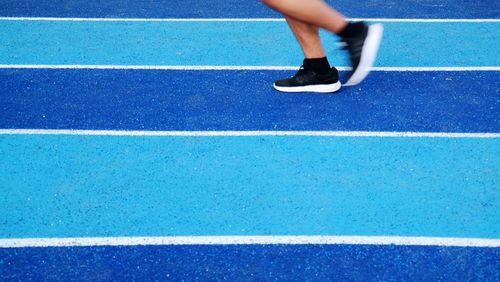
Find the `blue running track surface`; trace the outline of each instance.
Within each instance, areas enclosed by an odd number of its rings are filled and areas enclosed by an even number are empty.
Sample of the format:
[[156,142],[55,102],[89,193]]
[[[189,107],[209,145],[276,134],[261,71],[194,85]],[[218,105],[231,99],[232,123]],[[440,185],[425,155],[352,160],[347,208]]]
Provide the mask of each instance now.
[[500,138],[421,138],[286,136],[213,136],[209,137],[28,135],[0,135],[0,169],[2,173],[0,186],[3,196],[0,200],[0,238],[134,236],[261,235],[317,235],[406,236],[496,238],[500,236],[498,187],[500,166]]
[[[273,80],[293,75],[289,68],[301,65],[301,51],[284,21],[251,21],[246,18],[282,18],[257,0],[107,0],[2,0],[0,6],[0,280],[96,280],[253,281],[258,280],[444,281],[500,281],[500,137],[500,50],[495,42],[500,42],[500,0],[358,0],[328,1],[350,18],[442,19],[442,21],[384,21],[384,37],[374,71],[361,85],[343,88],[337,95],[281,94],[272,89]],[[382,238],[386,245],[307,243],[230,245],[202,243],[149,245],[137,241],[128,246],[97,246],[100,238],[125,242],[133,238],[204,238],[210,236],[253,238],[260,236],[330,236]],[[323,31],[322,36],[330,62],[339,67],[349,66],[346,54],[337,43],[338,38]],[[370,131],[370,136],[304,136],[300,131]],[[216,131],[203,136],[172,136],[170,131]],[[28,19],[22,17],[85,18],[136,18],[132,20]],[[70,242],[76,238],[89,242],[86,246],[39,244],[45,242]],[[401,236],[427,244],[388,245]],[[130,131],[162,131],[163,136],[130,136]],[[224,136],[228,131],[258,131],[259,136]],[[412,137],[381,137],[385,131],[410,132]],[[195,18],[242,18],[238,21],[199,20]],[[294,131],[295,136],[279,136],[278,131]],[[446,19],[491,19],[475,21],[450,21]],[[159,67],[170,70],[144,70],[144,66]],[[435,242],[441,239],[451,243],[445,247]],[[45,135],[45,129],[65,129]],[[120,69],[95,69],[114,66]]]
[[345,280],[352,281],[495,281],[499,281],[498,260],[500,253],[499,248],[475,248],[388,246],[355,246],[349,245],[327,246],[295,245],[251,246],[161,246],[42,248],[0,249],[0,265],[7,266],[0,269],[0,277],[8,280],[107,281],[111,280],[162,281],[264,281],[333,281]]
[[[0,64],[68,64],[101,65],[209,65],[242,66],[256,65],[263,66],[299,66],[302,62],[300,49],[285,22],[107,22],[15,21],[0,21]],[[494,42],[500,41],[500,22],[458,23],[411,23],[384,23],[385,33],[377,61],[377,66],[386,67],[447,67],[500,66],[500,50]],[[325,46],[330,46],[328,55],[335,66],[348,66],[346,52],[334,48],[337,37],[325,34],[323,38]]]
[[[192,0],[175,1],[171,0],[140,1],[128,0],[111,0],[105,1],[91,0],[56,1],[46,0],[4,0],[0,8],[0,16],[33,17],[83,17],[172,18],[227,18],[240,17],[244,18],[279,17],[279,15],[263,5],[259,0],[233,0],[229,1],[213,0],[200,1]],[[500,13],[500,3],[496,0],[427,0],[423,1],[411,0],[392,1],[382,0],[371,0],[357,1],[343,0],[337,1],[329,0],[328,2],[348,17],[417,18],[497,18]]]
[[82,129],[155,130],[315,130],[380,131],[457,132],[500,132],[500,81],[497,72],[373,72],[364,83],[356,87],[346,87],[337,95],[285,94],[276,92],[272,87],[274,79],[292,75],[290,71],[167,71],[145,70],[22,70],[2,69],[0,73],[0,87],[3,91],[0,101],[0,128]]

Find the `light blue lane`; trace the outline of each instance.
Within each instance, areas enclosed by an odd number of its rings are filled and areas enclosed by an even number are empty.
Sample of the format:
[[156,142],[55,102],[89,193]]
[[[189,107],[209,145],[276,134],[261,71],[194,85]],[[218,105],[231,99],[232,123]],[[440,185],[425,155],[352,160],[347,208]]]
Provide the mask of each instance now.
[[0,237],[91,236],[188,235],[395,235],[500,238],[499,216],[500,212],[499,174],[500,168],[500,139],[297,137],[139,137],[2,135],[0,141]]
[[[142,65],[276,65],[292,66],[300,64],[302,56],[298,45],[284,22],[46,22],[0,21],[0,64],[109,64]],[[385,23],[385,35],[377,65],[382,66],[500,66],[500,50],[494,42],[500,42],[500,23]],[[325,45],[329,47],[329,56],[337,66],[347,66],[345,54],[334,48],[336,37],[327,34],[324,38]]]

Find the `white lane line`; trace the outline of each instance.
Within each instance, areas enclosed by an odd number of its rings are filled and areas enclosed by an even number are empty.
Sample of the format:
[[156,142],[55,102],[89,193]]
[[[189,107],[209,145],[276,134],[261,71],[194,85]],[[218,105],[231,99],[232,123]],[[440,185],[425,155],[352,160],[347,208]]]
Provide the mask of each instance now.
[[[118,22],[284,22],[284,18],[102,18],[60,17],[0,17],[0,20],[5,21],[95,21]],[[396,18],[350,18],[347,20],[354,21],[385,22],[394,22],[423,23],[427,22],[434,23],[457,23],[461,22],[468,23],[500,22],[500,19],[442,19]]]
[[136,70],[297,70],[299,66],[228,66],[218,66],[196,65],[186,66],[164,65],[55,65],[33,64],[0,64],[0,68],[11,69],[113,69]]
[[136,131],[114,130],[77,130],[37,129],[0,129],[0,135],[76,135],[99,136],[186,136],[199,137],[222,136],[289,136],[309,136],[354,137],[411,137],[450,138],[500,138],[500,133],[455,133],[421,132],[398,132],[354,131]]
[[301,245],[305,244],[318,245],[339,245],[343,244],[362,245],[372,245],[435,246],[458,247],[500,247],[500,239],[460,238],[420,237],[380,236],[169,236],[165,237],[94,237],[72,238],[37,238],[15,239],[0,239],[0,248],[43,247],[97,246],[129,246],[152,245],[247,245],[251,244],[260,245],[273,245],[278,244]]
[[424,22],[433,23],[474,23],[491,22],[495,23],[500,22],[500,19],[444,19],[421,19],[415,18],[411,19],[399,18],[350,18],[349,21],[357,21],[380,22],[397,22],[420,23],[426,23]]
[[[83,65],[79,64],[69,65],[55,64],[57,65],[41,64],[0,64],[0,69],[105,69],[128,70],[197,70],[201,71],[220,70],[250,71],[281,70],[297,70],[299,66],[224,66],[194,65],[189,66],[163,65]],[[372,71],[395,72],[442,72],[475,71],[500,71],[500,66],[469,66],[467,67],[375,67],[371,68]],[[349,67],[337,67],[338,70],[343,71],[348,71],[352,69]]]

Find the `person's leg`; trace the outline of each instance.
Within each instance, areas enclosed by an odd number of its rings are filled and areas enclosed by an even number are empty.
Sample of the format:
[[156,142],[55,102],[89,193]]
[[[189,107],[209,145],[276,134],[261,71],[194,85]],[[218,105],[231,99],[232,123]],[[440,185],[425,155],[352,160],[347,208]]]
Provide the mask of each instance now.
[[332,8],[321,0],[262,0],[263,3],[276,10],[284,15],[312,25],[320,27],[336,34],[340,33],[348,24],[344,16]]
[[[359,83],[366,77],[374,63],[382,37],[383,29],[382,25],[378,24],[367,26],[364,22],[352,23],[348,23],[343,15],[332,8],[322,0],[260,0],[265,4],[281,13],[287,18],[293,19],[305,26],[319,27],[327,30],[340,36],[347,45],[353,70],[348,80],[345,85],[354,85]],[[317,37],[310,32],[308,34],[308,28],[297,28],[294,33],[307,57],[306,51],[315,50],[312,46],[316,44],[315,40],[319,40],[319,34]],[[312,39],[313,43],[307,43],[307,41]]]
[[305,23],[287,16],[284,16],[291,30],[298,42],[303,52],[306,59],[319,58],[326,57],[325,52],[321,43],[319,32],[319,28],[313,25]]
[[304,57],[303,67],[313,71],[319,74],[326,74],[331,72],[331,68],[322,45],[319,33],[319,29],[317,26],[311,25],[289,17],[285,16],[285,18],[290,28],[302,49]]
[[331,68],[325,54],[321,41],[318,27],[310,24],[305,23],[293,18],[285,16],[287,22],[290,28],[302,49],[305,58],[301,69],[294,77],[287,79],[275,81],[274,88],[280,91],[287,92],[315,92],[330,93],[335,92],[340,89],[341,85],[338,79],[338,73],[335,68]]

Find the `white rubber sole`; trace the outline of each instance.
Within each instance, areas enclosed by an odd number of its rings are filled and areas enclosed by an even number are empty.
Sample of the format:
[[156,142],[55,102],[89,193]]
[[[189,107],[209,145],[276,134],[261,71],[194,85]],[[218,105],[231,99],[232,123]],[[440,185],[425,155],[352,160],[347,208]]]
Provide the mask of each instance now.
[[383,24],[374,24],[369,26],[368,34],[362,49],[362,52],[360,62],[356,70],[344,85],[347,86],[353,86],[360,83],[363,79],[364,80],[369,73],[375,61],[381,41],[383,34]]
[[337,91],[341,88],[341,84],[339,80],[338,82],[331,84],[310,85],[306,86],[290,87],[284,87],[276,86],[274,83],[273,86],[276,90],[283,92],[306,92],[327,93],[332,93]]

